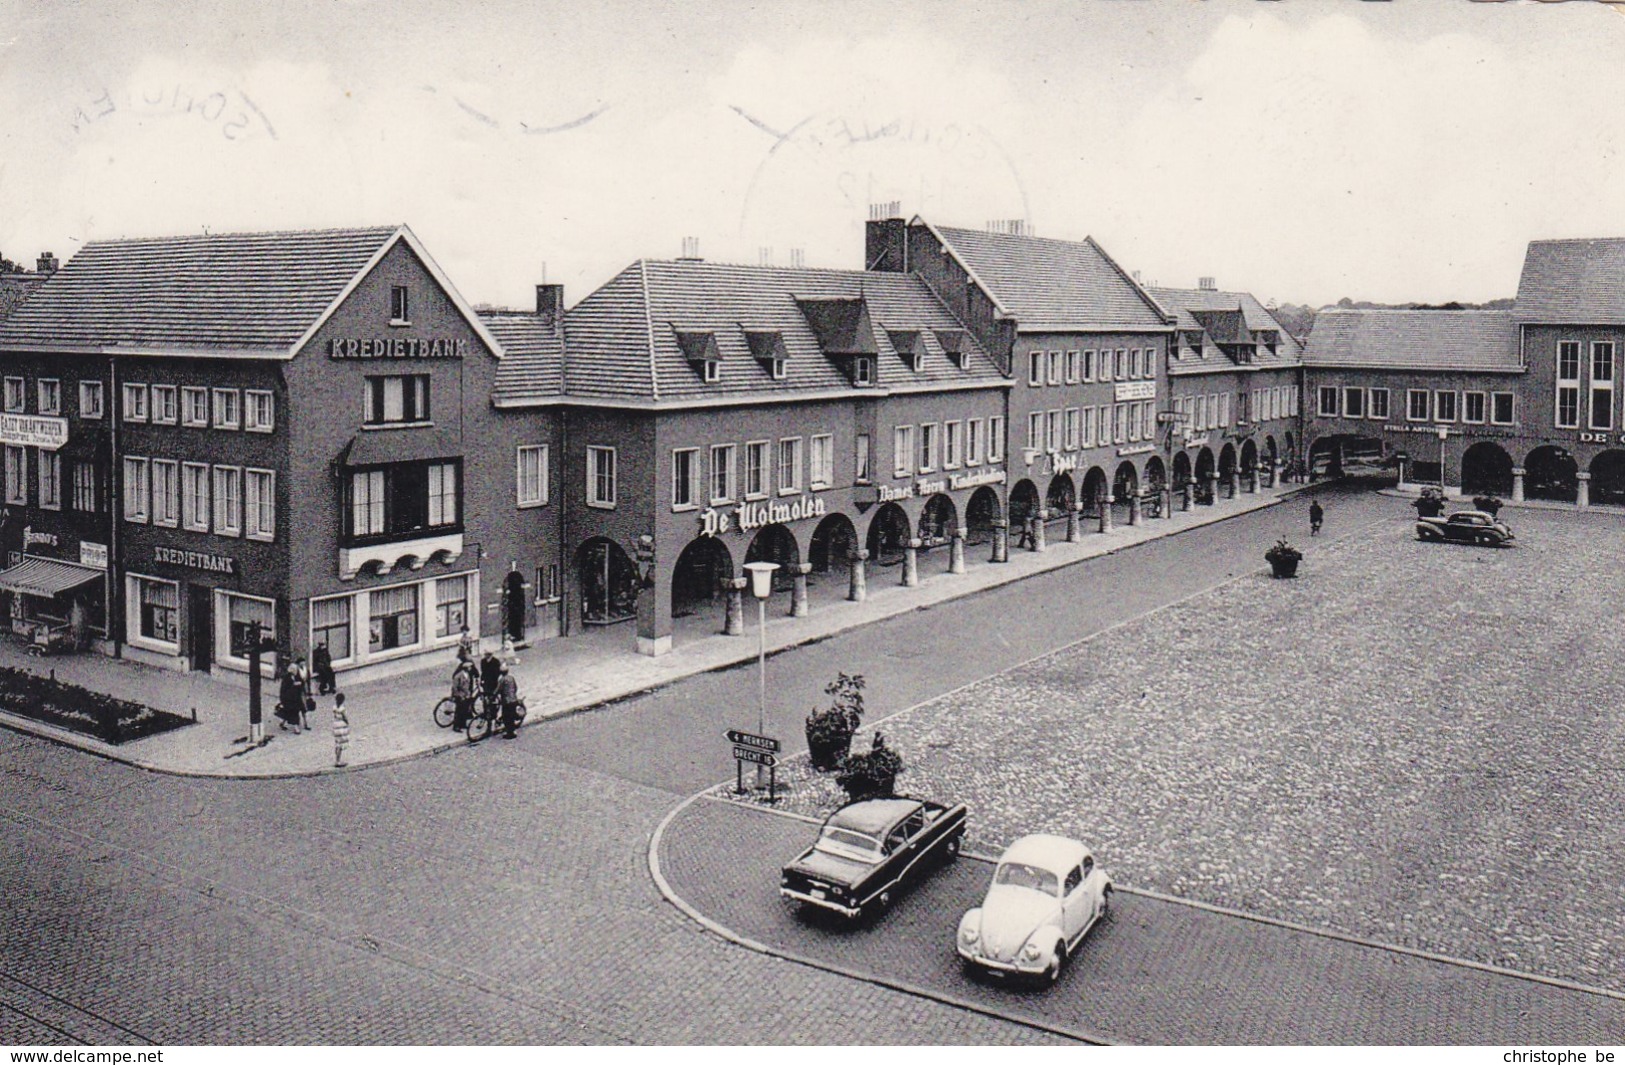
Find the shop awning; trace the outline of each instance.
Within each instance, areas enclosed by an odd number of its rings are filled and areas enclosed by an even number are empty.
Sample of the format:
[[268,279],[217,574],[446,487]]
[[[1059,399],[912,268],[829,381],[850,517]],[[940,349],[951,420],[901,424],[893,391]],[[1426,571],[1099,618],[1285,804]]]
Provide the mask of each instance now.
[[434,426],[421,426],[408,428],[360,431],[347,445],[341,456],[341,463],[346,466],[366,466],[444,458],[457,458],[463,454],[458,436]]
[[104,576],[104,571],[61,561],[37,558],[29,558],[15,566],[0,571],[0,589],[49,598]]

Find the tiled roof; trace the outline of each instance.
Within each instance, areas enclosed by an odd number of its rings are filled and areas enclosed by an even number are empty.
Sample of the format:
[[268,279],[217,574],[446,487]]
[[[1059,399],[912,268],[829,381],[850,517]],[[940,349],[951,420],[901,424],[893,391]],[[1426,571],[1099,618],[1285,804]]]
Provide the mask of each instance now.
[[1494,310],[1440,311],[1326,309],[1318,313],[1302,358],[1309,367],[1359,367],[1443,371],[1504,371],[1521,369],[1517,325],[1514,312]]
[[1513,311],[1520,322],[1557,323],[1593,325],[1625,323],[1625,238],[1533,241],[1528,246]]
[[29,297],[46,278],[42,275],[35,273],[9,273],[0,275],[0,320],[4,320]]
[[137,349],[252,351],[287,354],[380,250],[405,227],[375,228],[128,239],[89,242],[65,264],[19,309],[0,323],[0,349]]
[[1192,312],[1208,317],[1210,313],[1238,313],[1247,329],[1256,332],[1274,330],[1277,334],[1276,351],[1272,354],[1262,342],[1257,346],[1252,366],[1263,369],[1294,367],[1302,363],[1303,349],[1299,342],[1250,293],[1204,289],[1181,289],[1158,287],[1148,290],[1160,305],[1173,316],[1181,333],[1204,332],[1202,353],[1194,358],[1186,354],[1189,349],[1181,345],[1181,357],[1168,363],[1172,373],[1234,369],[1236,364],[1226,357]]
[[990,296],[1022,325],[1048,324],[1103,330],[1160,329],[1168,325],[1156,303],[1090,238],[1078,242],[932,226],[932,230],[958,260],[988,289]]
[[553,319],[522,311],[482,310],[479,315],[486,328],[502,347],[502,356],[496,374],[493,397],[499,403],[559,396],[563,387],[563,329]]
[[[874,350],[876,366],[875,389],[908,389],[1005,382],[997,366],[920,279],[906,274],[743,266],[690,260],[637,262],[573,307],[566,316],[566,389],[571,396],[673,401],[853,390],[841,357],[832,358],[820,344],[819,331],[842,351]],[[719,356],[718,381],[708,384],[686,353],[679,334],[709,334],[704,350]],[[785,359],[785,378],[773,381],[769,365],[753,353],[751,333],[778,333],[772,349]],[[911,369],[893,344],[893,333],[913,333],[925,353],[920,371]],[[966,351],[965,368],[954,365],[943,348],[943,336]]]

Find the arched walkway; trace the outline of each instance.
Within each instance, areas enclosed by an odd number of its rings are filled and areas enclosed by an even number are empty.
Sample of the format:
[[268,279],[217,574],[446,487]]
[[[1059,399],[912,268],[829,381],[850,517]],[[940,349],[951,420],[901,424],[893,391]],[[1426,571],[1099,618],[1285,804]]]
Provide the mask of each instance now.
[[716,537],[703,536],[697,538],[685,547],[674,566],[671,584],[671,612],[674,620],[705,614],[715,614],[715,631],[722,631],[725,623],[726,595],[722,582],[737,575],[728,548]]
[[1217,471],[1215,458],[1211,449],[1204,445],[1198,453],[1195,465],[1195,498],[1197,503],[1210,505],[1215,502],[1214,478]]
[[1164,509],[1169,502],[1165,492],[1168,486],[1163,460],[1158,456],[1152,456],[1146,461],[1145,478],[1147,495],[1146,504],[1148,517],[1158,517],[1166,515]]
[[1002,509],[996,492],[990,486],[982,486],[974,491],[966,507],[967,547],[974,545],[992,545],[995,533],[995,523],[1000,516]]
[[1567,450],[1554,446],[1544,446],[1531,451],[1525,461],[1525,498],[1574,503],[1577,499],[1577,465],[1575,459]]
[[1237,456],[1234,444],[1226,443],[1221,450],[1218,459],[1219,486],[1217,490],[1221,497],[1230,498],[1234,495],[1233,489],[1235,485],[1233,475],[1237,470]]
[[1258,466],[1258,448],[1253,440],[1249,439],[1243,443],[1240,453],[1240,465],[1244,481],[1251,476]]
[[1060,473],[1051,478],[1046,495],[1046,508],[1049,514],[1049,524],[1065,526],[1068,513],[1074,509],[1076,497],[1074,486],[1070,474]]
[[1084,478],[1081,498],[1085,516],[1098,519],[1101,513],[1100,506],[1109,504],[1107,476],[1099,466],[1089,468]]
[[1610,449],[1598,454],[1590,465],[1591,478],[1589,496],[1589,503],[1608,505],[1625,505],[1625,451]]
[[1468,448],[1463,455],[1461,462],[1461,487],[1465,495],[1493,495],[1507,498],[1513,490],[1513,460],[1503,448],[1493,442],[1479,442]]
[[1023,526],[1029,515],[1033,514],[1039,507],[1039,498],[1037,488],[1031,480],[1024,478],[1015,485],[1010,494],[1009,509],[1012,535]]
[[760,561],[777,563],[779,568],[773,575],[773,588],[775,592],[788,590],[793,586],[795,571],[801,560],[799,547],[793,533],[783,524],[773,523],[758,530],[746,551],[743,564]]
[[1132,499],[1139,493],[1139,476],[1132,462],[1125,461],[1118,466],[1113,481],[1114,522],[1127,525],[1132,513]]
[[857,533],[851,520],[845,513],[831,513],[820,521],[810,540],[808,560],[812,567],[812,574],[834,578],[847,579],[850,572],[852,554],[857,545]]
[[881,506],[870,523],[866,543],[871,565],[880,566],[900,565],[904,557],[904,550],[912,534],[911,524],[907,515],[897,503],[891,502]]
[[587,625],[607,625],[636,618],[637,571],[626,552],[618,543],[603,537],[595,537],[584,542],[577,550],[575,560],[582,622]]
[[926,572],[928,564],[931,571],[948,572],[951,562],[951,539],[958,527],[957,511],[950,497],[939,493],[928,498],[922,511],[918,526],[918,537],[921,541],[919,560],[921,572]]
[[1177,490],[1182,490],[1184,485],[1190,482],[1193,476],[1192,463],[1188,453],[1182,450],[1173,455],[1172,466],[1172,485]]

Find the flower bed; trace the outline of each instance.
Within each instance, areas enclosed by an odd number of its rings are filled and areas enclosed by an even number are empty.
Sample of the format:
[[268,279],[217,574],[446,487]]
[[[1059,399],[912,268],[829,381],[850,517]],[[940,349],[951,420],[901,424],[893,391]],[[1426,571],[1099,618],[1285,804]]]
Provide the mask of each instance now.
[[0,710],[92,736],[112,744],[119,744],[195,723],[187,718],[19,669],[0,667]]

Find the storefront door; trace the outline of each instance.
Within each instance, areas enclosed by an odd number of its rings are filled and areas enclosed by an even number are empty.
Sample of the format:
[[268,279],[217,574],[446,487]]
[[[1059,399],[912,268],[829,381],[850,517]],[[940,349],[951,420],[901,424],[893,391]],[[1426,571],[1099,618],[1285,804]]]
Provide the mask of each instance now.
[[193,670],[208,672],[211,668],[212,655],[214,643],[213,634],[213,606],[211,588],[195,586],[189,588],[189,607],[188,626],[190,655]]

